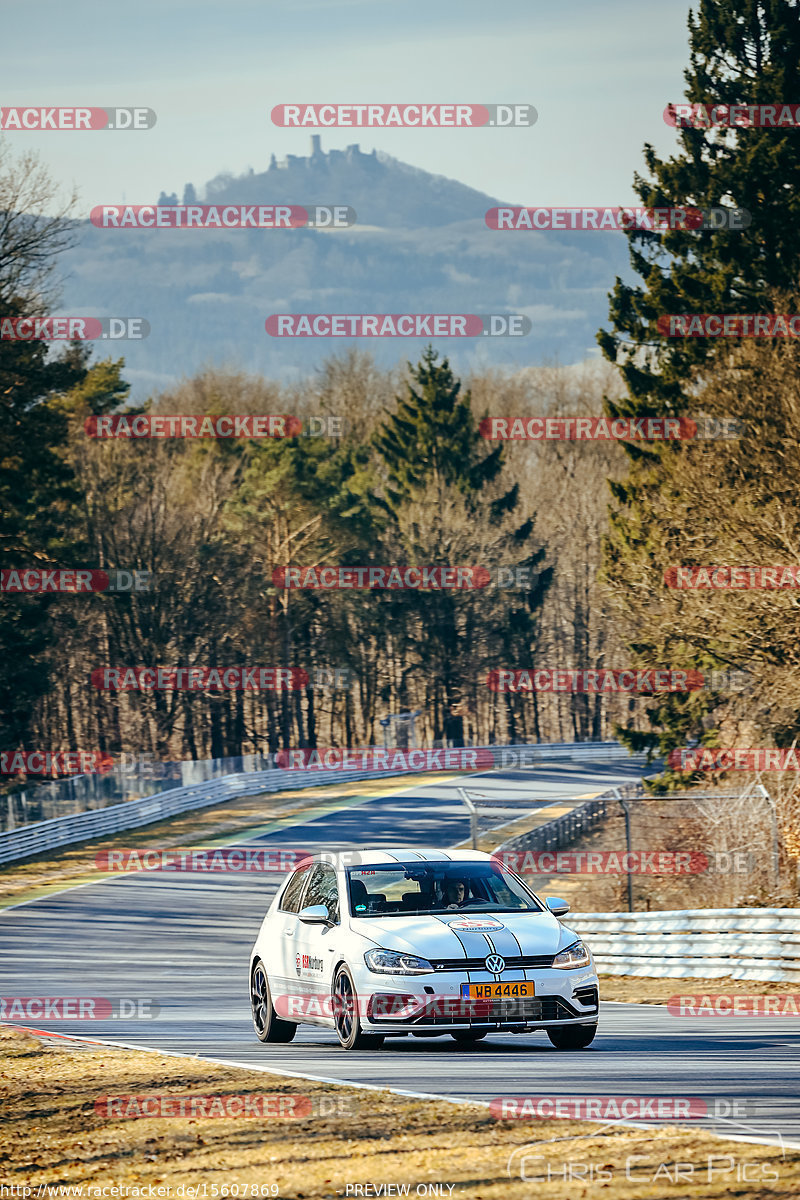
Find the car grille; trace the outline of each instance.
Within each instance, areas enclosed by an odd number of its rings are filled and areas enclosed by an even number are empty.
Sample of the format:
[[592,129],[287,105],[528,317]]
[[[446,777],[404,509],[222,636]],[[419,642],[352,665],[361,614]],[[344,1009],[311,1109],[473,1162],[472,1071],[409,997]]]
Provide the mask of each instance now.
[[461,1017],[436,1013],[419,1017],[413,1024],[436,1025],[470,1024],[483,1025],[494,1023],[510,1024],[541,1020],[546,1021],[570,1020],[580,1015],[569,1003],[560,997],[546,997],[534,998],[512,998],[495,1000],[476,1007],[473,1014],[466,1014]]
[[[436,971],[453,971],[476,970],[485,971],[485,956],[481,957],[441,959],[433,959],[429,960]],[[554,960],[554,955],[527,955],[507,956],[503,955],[506,969],[526,969],[551,967]]]
[[598,1007],[598,988],[595,986],[584,986],[576,989],[573,994],[576,999],[585,1006]]

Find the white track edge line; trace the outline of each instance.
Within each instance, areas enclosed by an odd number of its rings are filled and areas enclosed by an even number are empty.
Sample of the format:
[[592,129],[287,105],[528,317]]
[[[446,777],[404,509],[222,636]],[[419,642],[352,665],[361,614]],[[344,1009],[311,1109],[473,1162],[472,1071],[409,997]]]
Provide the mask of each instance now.
[[[302,1072],[267,1067],[197,1054],[197,1055],[128,1043],[121,1043],[105,1039],[91,1039],[73,1035],[69,1040],[173,1057],[196,1060],[274,1075],[325,1083],[340,1087],[349,1087],[359,1090],[379,1091],[414,1099],[430,1100],[459,1105],[474,1105],[484,1108],[490,1108],[490,1102],[430,1093],[417,1092],[380,1085],[348,1081]],[[779,1134],[780,1144],[768,1138],[722,1134],[710,1131],[700,1124],[693,1126],[674,1125],[683,1131],[698,1129],[719,1140],[800,1149],[800,1142],[788,1142]],[[663,1129],[665,1125],[640,1122],[619,1121],[614,1123],[615,1127],[637,1129]],[[585,1123],[607,1125],[607,1121],[587,1119]],[[66,1036],[54,1032],[51,1036],[60,1037]],[[25,1026],[13,1026],[21,1029]]]

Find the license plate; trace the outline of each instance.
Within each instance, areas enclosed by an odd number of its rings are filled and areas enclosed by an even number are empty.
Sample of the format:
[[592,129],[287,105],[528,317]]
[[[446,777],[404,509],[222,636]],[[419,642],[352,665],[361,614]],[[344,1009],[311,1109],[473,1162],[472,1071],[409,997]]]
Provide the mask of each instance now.
[[535,997],[535,985],[533,981],[502,982],[497,982],[461,985],[461,995],[474,999],[497,999]]

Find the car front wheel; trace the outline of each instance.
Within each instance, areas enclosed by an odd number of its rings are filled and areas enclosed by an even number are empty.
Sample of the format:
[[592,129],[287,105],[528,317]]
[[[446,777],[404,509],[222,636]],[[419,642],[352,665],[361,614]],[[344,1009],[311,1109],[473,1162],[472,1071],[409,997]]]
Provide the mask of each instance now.
[[558,1049],[565,1050],[573,1050],[585,1048],[591,1044],[597,1032],[597,1023],[589,1025],[579,1025],[557,1026],[547,1029],[547,1034],[553,1046]]
[[342,1047],[347,1050],[378,1049],[383,1044],[384,1036],[366,1034],[362,1031],[358,1009],[358,999],[350,972],[346,966],[341,966],[336,974],[333,990],[334,1019],[337,1036]]
[[266,972],[262,962],[258,961],[254,966],[251,979],[251,1004],[254,1029],[259,1040],[264,1043],[288,1043],[292,1041],[297,1030],[297,1024],[283,1020],[276,1015],[272,1003]]

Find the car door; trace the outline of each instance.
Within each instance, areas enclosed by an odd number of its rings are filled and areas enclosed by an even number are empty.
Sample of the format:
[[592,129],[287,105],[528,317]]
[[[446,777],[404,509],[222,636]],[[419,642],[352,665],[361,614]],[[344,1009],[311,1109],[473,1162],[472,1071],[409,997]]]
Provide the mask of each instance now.
[[268,976],[276,1010],[282,1015],[287,1015],[284,1010],[289,998],[296,994],[297,975],[295,965],[298,948],[297,941],[299,922],[297,917],[313,864],[306,861],[293,872],[283,892],[273,919],[270,941],[271,952],[266,963]]
[[315,863],[302,896],[302,908],[318,905],[325,905],[333,925],[298,923],[295,937],[296,947],[294,992],[303,996],[308,1004],[308,1017],[331,1018],[330,1003],[333,969],[336,959],[335,952],[340,926],[340,901],[336,873],[333,867],[324,863]]

